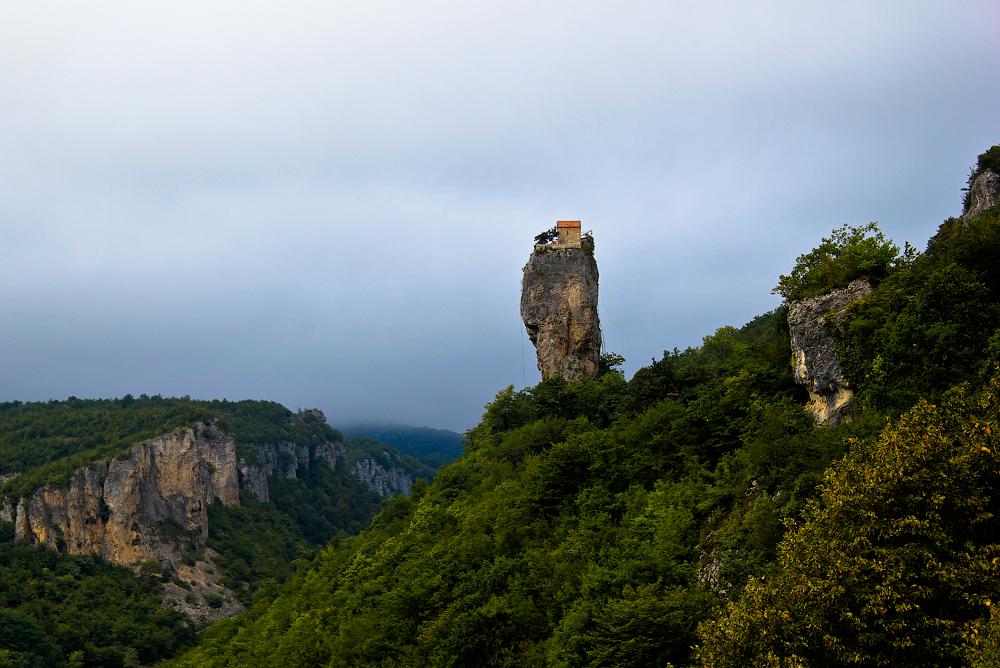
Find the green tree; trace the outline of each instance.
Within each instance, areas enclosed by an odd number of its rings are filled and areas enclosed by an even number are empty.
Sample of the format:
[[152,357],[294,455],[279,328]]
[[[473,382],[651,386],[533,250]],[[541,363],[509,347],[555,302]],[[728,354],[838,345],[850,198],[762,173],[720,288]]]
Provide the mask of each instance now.
[[810,504],[801,523],[793,527],[780,546],[779,571],[772,577],[750,579],[741,599],[729,605],[721,617],[702,626],[701,661],[712,666],[785,665],[843,666],[960,665],[970,636],[986,614],[989,601],[1000,593],[1000,519],[996,515],[1000,468],[1000,374],[985,391],[971,395],[962,387],[947,395],[939,407],[923,401],[871,444],[855,443],[851,453],[827,473],[820,498]]
[[823,238],[819,246],[807,253],[798,257],[790,274],[780,276],[778,285],[771,292],[782,295],[787,301],[794,301],[818,295],[833,289],[845,286],[855,279],[864,278],[874,281],[884,278],[900,260],[900,249],[885,237],[874,221],[862,227],[855,227],[846,224],[832,231],[831,236]]
[[535,236],[535,244],[547,244],[558,238],[559,234],[556,225],[551,228],[546,230]]

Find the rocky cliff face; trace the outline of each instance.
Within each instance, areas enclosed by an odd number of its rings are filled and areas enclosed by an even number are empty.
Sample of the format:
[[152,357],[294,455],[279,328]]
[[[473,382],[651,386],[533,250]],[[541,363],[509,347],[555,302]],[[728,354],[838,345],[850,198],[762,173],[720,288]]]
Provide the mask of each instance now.
[[968,194],[963,213],[963,218],[973,218],[996,206],[1000,205],[1000,175],[989,169],[985,169],[973,178],[970,184]]
[[846,307],[871,292],[871,285],[866,280],[856,280],[846,287],[812,298],[794,302],[790,306],[788,316],[795,378],[797,382],[806,386],[811,399],[808,407],[818,423],[835,423],[853,397],[853,392],[843,375],[836,352],[833,339],[828,330],[828,323],[837,326],[839,316]]
[[240,486],[262,502],[270,501],[268,481],[275,476],[296,481],[300,470],[307,470],[320,460],[325,461],[331,469],[335,469],[338,461],[344,457],[344,446],[339,443],[324,443],[312,448],[304,445],[286,442],[275,444],[254,444],[249,447],[253,454],[250,458],[240,457],[237,465]]
[[[243,608],[233,593],[220,585],[217,577],[204,577],[197,581],[184,581],[182,571],[184,562],[192,563],[203,572],[216,574],[205,548],[208,535],[208,506],[215,501],[230,506],[240,503],[235,444],[232,436],[218,432],[210,425],[198,424],[192,429],[183,429],[134,445],[125,456],[77,470],[64,485],[42,487],[17,501],[15,516],[15,535],[18,540],[39,544],[73,554],[96,553],[113,563],[139,569],[152,568],[175,574],[187,585],[187,591],[172,584],[164,590],[166,604],[181,608],[195,620],[204,623],[240,612]],[[213,607],[206,604],[207,598],[221,597]],[[179,590],[173,598],[169,587]]]
[[524,269],[521,302],[521,314],[530,339],[537,349],[538,368],[543,378],[562,377],[568,380],[575,380],[584,377],[596,377],[602,342],[598,313],[598,269],[592,253],[580,248],[563,248],[541,245],[536,247]]
[[211,425],[197,424],[194,428],[178,430],[135,445],[125,455],[77,470],[65,484],[44,486],[0,510],[0,515],[14,517],[16,539],[74,554],[95,553],[112,562],[138,570],[152,568],[172,576],[162,587],[165,605],[179,609],[200,624],[239,613],[243,608],[233,592],[223,587],[213,560],[216,554],[206,547],[208,536],[208,506],[216,501],[230,507],[238,505],[241,487],[262,501],[268,501],[268,480],[276,475],[295,480],[299,472],[324,461],[333,468],[344,455],[342,443],[324,443],[311,447],[290,443],[250,445],[252,457],[238,457],[234,438]]
[[355,462],[353,469],[354,475],[372,491],[382,497],[398,494],[409,494],[412,487],[412,481],[405,470],[394,466],[384,467],[371,457]]
[[99,462],[90,467],[76,471],[64,486],[44,486],[18,501],[14,532],[18,539],[61,549],[70,553],[96,553],[116,564],[133,565],[152,559],[159,562],[180,559],[175,536],[179,531],[201,546],[207,538],[207,508],[214,500],[230,506],[239,504],[235,446],[232,437],[199,424],[195,429],[183,429],[133,446],[127,457]]

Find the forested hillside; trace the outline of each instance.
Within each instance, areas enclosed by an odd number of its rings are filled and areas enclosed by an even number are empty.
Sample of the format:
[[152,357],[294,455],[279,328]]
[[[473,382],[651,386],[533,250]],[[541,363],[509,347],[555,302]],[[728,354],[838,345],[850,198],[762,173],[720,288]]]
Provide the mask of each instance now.
[[[82,468],[126,456],[135,443],[198,424],[193,433],[210,440],[231,433],[239,459],[263,470],[262,453],[279,452],[274,463],[282,472],[268,477],[260,499],[241,484],[238,503],[211,503],[207,509],[207,544],[214,556],[205,567],[219,583],[248,605],[259,591],[269,591],[293,572],[296,562],[335,537],[353,534],[364,528],[381,507],[381,496],[357,475],[352,465],[371,456],[399,475],[431,478],[434,469],[374,442],[345,442],[333,466],[316,458],[308,467],[281,452],[309,453],[322,446],[339,445],[343,438],[314,411],[292,412],[277,403],[258,401],[194,401],[187,398],[132,397],[110,400],[68,400],[37,403],[12,402],[0,405],[0,558],[0,600],[4,615],[0,631],[0,665],[134,665],[168,657],[195,639],[195,625],[186,616],[162,607],[166,588],[172,588],[193,607],[197,596],[179,572],[206,557],[196,549],[190,528],[168,519],[149,526],[132,525],[136,533],[154,533],[169,546],[162,559],[114,567],[95,554],[72,554],[63,529],[66,519],[53,519],[57,539],[53,549],[16,543],[13,524],[20,499],[43,484],[57,490]],[[67,495],[74,505],[57,507],[60,513],[78,510],[77,524],[92,524],[96,519],[85,516],[86,500]],[[223,599],[210,591],[203,595],[209,609],[221,607]],[[294,444],[274,450],[260,444]],[[102,506],[105,521],[113,509]]]
[[245,614],[206,629],[199,645],[172,666],[312,665],[491,666],[812,665],[993,665],[1000,639],[990,607],[1000,594],[998,415],[1000,402],[1000,212],[994,209],[974,219],[948,219],[922,252],[897,247],[873,226],[837,230],[781,277],[777,290],[790,300],[822,293],[863,277],[875,288],[830,327],[856,397],[839,425],[817,426],[803,407],[808,397],[793,381],[785,306],[740,328],[722,327],[695,349],[668,352],[628,380],[612,368],[595,380],[547,380],[532,388],[501,390],[466,438],[465,454],[407,497],[396,498],[361,535],[333,543]]
[[462,444],[463,436],[458,433],[443,429],[405,425],[369,423],[358,423],[341,426],[340,430],[349,437],[361,437],[392,446],[402,454],[417,457],[423,462],[434,467],[440,467],[456,459],[463,451]]

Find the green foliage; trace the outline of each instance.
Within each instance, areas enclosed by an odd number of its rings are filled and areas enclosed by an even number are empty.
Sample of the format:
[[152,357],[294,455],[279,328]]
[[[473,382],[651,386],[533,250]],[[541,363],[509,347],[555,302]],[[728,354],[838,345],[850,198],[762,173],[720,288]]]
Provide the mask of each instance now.
[[269,486],[270,502],[262,503],[242,491],[239,506],[229,507],[219,504],[209,506],[209,529],[208,546],[220,553],[216,561],[223,575],[223,583],[247,602],[260,590],[267,595],[277,583],[286,579],[294,570],[296,560],[306,557],[316,548],[336,537],[359,533],[380,509],[380,499],[350,473],[346,465],[339,462],[336,470],[331,470],[323,461],[308,470],[300,470],[297,480],[272,479]]
[[464,440],[462,434],[442,429],[386,424],[356,424],[341,428],[347,437],[360,437],[392,446],[401,454],[413,457],[430,467],[437,468],[453,461],[462,453]]
[[601,376],[607,373],[612,372],[622,373],[618,368],[625,362],[625,358],[617,353],[609,352],[600,354],[598,370],[598,376]]
[[1000,215],[991,214],[969,222],[952,219],[945,223],[928,245],[927,251],[896,271],[882,283],[874,293],[850,309],[842,332],[836,332],[842,367],[853,385],[861,390],[866,404],[880,412],[897,415],[922,398],[937,399],[944,390],[966,379],[982,378],[995,354],[992,341],[1000,329]]
[[[610,356],[600,377],[573,382],[550,378],[532,388],[501,390],[466,436],[465,454],[407,496],[389,500],[365,531],[301,558],[287,583],[266,585],[247,614],[205,630],[200,644],[170,665],[610,666],[689,665],[700,636],[704,665],[995,665],[1000,635],[991,607],[1000,595],[997,421],[1000,381],[988,382],[1000,357],[1000,221],[990,214],[975,221],[947,221],[922,255],[900,251],[873,225],[841,228],[798,261],[776,290],[788,300],[809,297],[865,276],[875,292],[846,311],[836,337],[842,364],[859,396],[850,422],[818,428],[804,410],[805,392],[792,381],[785,307],[738,328],[722,327],[695,349],[673,350],[626,380]],[[245,579],[262,582],[268,573],[285,574],[304,544],[338,533],[319,510],[347,493],[323,467],[309,486],[271,486],[274,506],[246,504],[231,521],[213,511],[219,527],[250,525],[263,537],[258,546],[227,531],[210,539],[241,562]],[[380,456],[379,446],[363,443],[351,457]],[[330,492],[323,500],[308,489]]]
[[[708,615],[717,595],[703,588],[697,577],[703,526],[717,517],[736,517],[732,522],[718,522],[714,537],[720,552],[749,534],[755,547],[730,553],[747,557],[728,577],[735,579],[758,572],[784,531],[780,519],[802,504],[802,495],[782,490],[809,490],[839,450],[826,430],[819,434],[791,398],[799,396],[787,368],[787,336],[781,311],[753,321],[743,329],[722,328],[698,349],[668,354],[656,365],[667,382],[626,381],[618,373],[572,383],[553,378],[523,392],[507,388],[487,407],[482,422],[467,435],[466,455],[440,470],[432,485],[390,503],[364,533],[327,549],[301,568],[273,599],[259,602],[246,617],[211,628],[202,645],[175,665],[270,665],[295,662],[311,665],[654,665],[687,660],[697,624]],[[754,479],[770,501],[748,502],[744,493]],[[801,458],[780,456],[798,445],[806,449]],[[769,453],[764,444],[787,442]]]
[[351,437],[345,441],[346,462],[349,466],[362,459],[372,459],[385,469],[396,468],[403,470],[412,479],[422,478],[426,480],[432,480],[436,469],[428,465],[423,457],[410,456],[402,454],[395,448],[387,447],[386,443],[371,438],[361,437]]
[[[160,608],[158,588],[164,579],[158,561],[139,564],[139,577],[85,557],[60,557],[51,551],[8,545],[13,539],[13,525],[0,522],[0,592],[18,592],[7,599],[14,616],[3,620],[23,638],[35,638],[34,628],[42,629],[43,641],[32,642],[32,653],[0,636],[0,663],[35,665],[135,665],[170,656],[194,638],[186,620]],[[8,495],[23,494],[43,482],[56,483],[75,468],[124,452],[132,443],[201,421],[201,437],[218,439],[225,431],[236,435],[239,454],[255,458],[254,443],[293,442],[310,450],[325,442],[342,440],[314,411],[294,413],[273,402],[196,402],[186,398],[130,397],[114,400],[0,404],[0,459],[8,469],[24,471],[3,489]],[[239,507],[209,506],[209,545],[219,553],[216,559],[225,584],[249,601],[256,592],[264,596],[293,571],[295,561],[336,536],[360,531],[380,507],[379,499],[342,465],[335,470],[318,461],[295,480],[275,479],[270,487],[271,502],[262,504],[244,493]],[[193,561],[201,539],[169,518],[153,527],[157,534]],[[93,628],[84,623],[76,636],[64,626],[77,615],[89,615]],[[91,602],[102,609],[91,615],[84,600],[97,587]],[[221,607],[223,598],[208,596],[209,607]],[[66,551],[61,529],[56,525],[56,542]],[[110,510],[102,501],[101,513],[106,520]],[[60,571],[47,581],[55,563]],[[29,591],[24,588],[23,582],[34,583]]]
[[977,163],[975,170],[978,173],[988,169],[996,173],[1000,174],[1000,145],[995,145],[983,153],[978,156]]
[[389,503],[366,531],[325,548],[245,616],[208,629],[201,645],[173,663],[182,666],[287,665],[373,665],[614,666],[689,665],[700,624],[705,665],[990,665],[1000,634],[985,605],[997,596],[996,455],[996,394],[957,391],[936,407],[924,403],[880,436],[887,419],[959,382],[980,383],[992,360],[1000,360],[1000,324],[996,320],[1000,247],[999,223],[987,216],[973,224],[946,223],[923,255],[899,251],[873,226],[841,229],[798,263],[778,288],[788,300],[816,294],[864,275],[876,285],[872,295],[847,311],[837,345],[860,398],[852,422],[818,429],[804,410],[805,392],[792,381],[785,307],[739,328],[722,327],[695,349],[673,350],[625,381],[610,356],[599,379],[570,382],[552,378],[524,391],[506,387],[486,408],[481,422],[467,433],[464,456],[440,470],[433,482]]
[[101,458],[115,456],[134,443],[193,423],[210,419],[214,414],[204,406],[186,399],[164,399],[157,397],[136,400],[129,397],[118,400],[83,400],[72,398],[62,402],[28,403],[14,402],[0,405],[0,472],[22,474],[0,488],[0,494],[18,497],[43,484],[64,480],[74,470]]
[[137,399],[129,395],[121,399],[99,400],[83,400],[72,397],[66,400],[32,403],[11,402],[0,404],[0,473],[18,473],[18,477],[0,487],[0,496],[19,497],[44,484],[57,484],[65,481],[73,471],[99,460],[120,455],[135,443],[199,422],[216,421],[220,429],[234,433],[239,444],[290,441],[306,445],[342,440],[340,434],[327,425],[312,418],[309,412],[296,414],[277,403],[260,401],[194,401],[188,398],[141,397]]
[[819,246],[807,253],[798,257],[790,275],[781,275],[773,293],[779,294],[790,302],[818,295],[847,285],[855,279],[866,278],[874,283],[885,277],[902,260],[899,248],[884,236],[876,223],[872,222],[862,227],[854,227],[846,224],[834,230],[830,237],[823,238]]
[[157,583],[151,578],[136,578],[126,569],[110,565],[97,557],[61,555],[44,548],[18,545],[0,539],[0,665],[25,666],[87,665],[92,666],[125,666],[151,663],[174,654],[195,641],[193,629],[181,614],[161,608]]
[[972,629],[985,614],[988,598],[1000,594],[1000,525],[995,494],[1000,484],[1000,376],[978,396],[959,389],[946,396],[939,407],[922,402],[871,443],[859,443],[826,474],[821,497],[810,503],[802,521],[783,540],[776,574],[749,581],[742,599],[729,605],[721,619],[705,624],[700,659],[712,666],[762,665],[775,658],[784,662],[826,666],[867,665],[959,665]]
[[270,503],[264,504],[244,492],[240,494],[240,506],[228,507],[218,503],[208,506],[209,528],[208,546],[220,554],[215,560],[221,572],[224,585],[242,596],[245,602],[268,581],[285,579],[293,572],[295,560],[306,554],[310,545],[289,517]]
[[535,244],[547,244],[557,239],[559,235],[557,227],[553,225],[553,227],[535,236]]

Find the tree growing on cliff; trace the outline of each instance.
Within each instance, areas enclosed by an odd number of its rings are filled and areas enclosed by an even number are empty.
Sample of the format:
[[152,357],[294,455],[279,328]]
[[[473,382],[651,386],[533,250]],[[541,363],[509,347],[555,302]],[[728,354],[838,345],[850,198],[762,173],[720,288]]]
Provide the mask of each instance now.
[[907,244],[906,254],[901,256],[899,247],[886,237],[874,221],[857,228],[846,224],[834,230],[829,237],[824,237],[818,247],[798,257],[790,274],[780,276],[778,285],[771,292],[779,294],[790,302],[815,296],[846,285],[855,279],[862,278],[877,281],[885,277],[903,259],[909,259],[914,253]]
[[535,244],[548,244],[559,237],[557,226],[553,226],[553,227],[535,236]]

